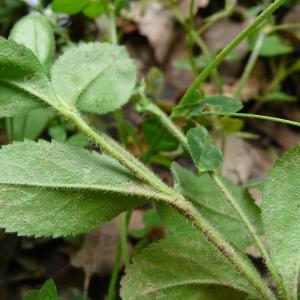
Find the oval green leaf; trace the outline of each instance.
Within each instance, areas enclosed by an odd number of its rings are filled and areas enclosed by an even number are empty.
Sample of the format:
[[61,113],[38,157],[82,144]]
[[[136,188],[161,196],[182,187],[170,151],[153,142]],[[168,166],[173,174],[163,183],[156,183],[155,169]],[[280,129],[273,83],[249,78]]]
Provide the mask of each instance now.
[[129,57],[126,48],[104,43],[87,43],[68,50],[57,60],[52,69],[52,80],[56,93],[66,102],[77,106],[80,110],[102,114],[115,110],[125,104],[129,99],[134,89],[136,81],[136,68],[133,62]]
[[22,44],[33,52],[40,62],[48,67],[50,66],[54,58],[55,44],[54,37],[54,33],[51,27],[47,21],[44,16],[38,15],[29,15],[24,17],[15,24],[10,34],[10,38],[14,40],[20,44]]

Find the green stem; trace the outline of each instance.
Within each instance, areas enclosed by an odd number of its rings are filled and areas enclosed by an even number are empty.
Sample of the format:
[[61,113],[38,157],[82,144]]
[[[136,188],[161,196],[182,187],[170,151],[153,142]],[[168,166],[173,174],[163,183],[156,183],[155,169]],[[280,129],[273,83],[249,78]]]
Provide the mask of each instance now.
[[238,85],[234,95],[236,98],[240,98],[241,96],[242,91],[253,69],[259,55],[260,50],[263,44],[265,37],[265,33],[261,31],[256,41],[255,45],[247,63],[245,68]]
[[298,122],[285,119],[268,116],[262,115],[253,114],[241,113],[227,113],[210,112],[204,114],[211,114],[225,116],[236,117],[245,118],[260,119],[264,120],[269,121],[280,123],[294,126],[299,127],[300,127],[300,123]]
[[[242,210],[233,197],[216,175],[212,175],[214,180],[224,195],[226,199],[237,213],[241,221],[249,232],[252,238],[265,261],[279,290],[281,295],[282,295],[283,299],[288,299],[283,285],[281,279],[276,270],[270,258],[268,253],[261,242],[255,230]],[[161,122],[180,143],[188,150],[188,143],[187,139],[181,131],[167,116],[158,106],[151,102],[149,105],[150,109],[148,110],[153,113],[159,118]]]
[[266,264],[270,271],[273,279],[279,291],[280,296],[284,299],[290,299],[286,291],[280,276],[277,271],[268,253],[256,232],[254,227],[248,219],[239,205],[237,201],[224,184],[216,174],[210,173],[213,180],[224,195],[226,200],[235,211],[238,215],[241,221],[245,226],[249,233],[257,248],[261,254],[264,259]]
[[210,63],[199,75],[188,89],[181,100],[180,105],[186,104],[192,98],[196,91],[201,85],[203,82],[212,72],[224,59],[230,52],[234,49],[260,25],[276,10],[287,1],[285,0],[276,0],[265,10],[247,27],[239,34],[219,53]]
[[59,111],[75,124],[78,128],[88,136],[100,146],[102,150],[114,158],[127,168],[132,171],[135,176],[139,178],[143,181],[149,184],[158,190],[168,195],[172,194],[172,190],[165,184],[150,170],[142,163],[130,153],[127,151],[119,144],[111,138],[102,132],[98,133],[85,122],[77,111],[70,111],[70,108],[66,108],[58,107]]
[[7,117],[6,120],[6,129],[7,135],[9,139],[10,143],[11,142],[13,141],[14,129],[13,117]]
[[300,23],[293,23],[289,24],[285,24],[275,25],[270,27],[268,33],[280,30],[296,29],[300,29]]
[[[83,132],[88,136],[107,153],[133,172],[136,176],[148,183],[153,187],[166,194],[164,201],[171,205],[192,222],[195,227],[210,241],[214,244],[217,248],[233,265],[256,289],[261,295],[265,299],[275,300],[274,296],[261,278],[258,272],[238,254],[234,248],[214,229],[189,201],[185,200],[183,196],[176,191],[170,188],[165,184],[151,171],[124,149],[116,142],[104,134],[95,132],[81,117],[79,113],[66,106],[62,101],[59,106],[55,107],[56,109],[71,121]],[[173,129],[175,132],[175,127],[179,133],[179,130],[175,125]]]
[[121,219],[121,228],[120,232],[121,246],[123,257],[126,270],[129,267],[130,263],[130,257],[128,249],[127,236],[127,231],[129,222],[131,215],[131,211],[127,211],[126,213],[122,213],[121,216],[120,221]]
[[113,268],[110,280],[107,297],[106,296],[106,300],[115,300],[116,296],[116,289],[118,278],[118,276],[121,264],[121,255],[122,253],[121,244],[119,244],[115,256]]
[[183,199],[178,200],[169,202],[174,208],[182,214],[189,220],[190,220],[195,227],[202,232],[207,239],[214,244],[217,249],[226,257],[245,278],[254,286],[261,295],[263,299],[269,299],[276,300],[273,294],[265,284],[256,270],[238,254],[234,248],[209,224],[196,208],[189,202]]
[[[208,62],[212,59],[212,56],[210,51],[198,32],[192,27],[187,25],[179,10],[175,7],[173,9],[173,13],[176,18],[178,21],[185,29],[189,34],[190,38],[194,41],[201,50],[206,58]],[[222,81],[218,73],[217,69],[216,69],[212,72],[211,77],[211,79],[215,82],[218,92],[221,93],[222,91]],[[190,58],[192,67],[194,68],[194,60],[191,56]]]

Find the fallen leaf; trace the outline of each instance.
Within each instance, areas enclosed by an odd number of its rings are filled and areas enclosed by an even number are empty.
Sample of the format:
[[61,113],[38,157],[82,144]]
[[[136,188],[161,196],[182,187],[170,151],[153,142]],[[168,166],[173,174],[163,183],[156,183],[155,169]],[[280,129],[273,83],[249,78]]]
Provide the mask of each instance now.
[[224,155],[224,162],[222,172],[222,174],[230,179],[236,183],[243,184],[247,183],[251,179],[263,178],[269,169],[271,168],[272,162],[271,158],[264,152],[247,142],[241,139],[234,136],[231,136],[226,139]]

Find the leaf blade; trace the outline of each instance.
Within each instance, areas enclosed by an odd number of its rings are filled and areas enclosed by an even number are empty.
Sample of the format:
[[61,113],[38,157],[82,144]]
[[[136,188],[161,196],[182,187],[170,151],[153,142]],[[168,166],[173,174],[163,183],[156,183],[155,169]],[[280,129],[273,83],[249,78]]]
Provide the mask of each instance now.
[[292,299],[297,299],[297,282],[299,274],[300,262],[300,240],[299,235],[300,229],[300,225],[299,221],[300,217],[300,192],[299,187],[300,180],[299,176],[300,172],[300,145],[298,144],[292,148],[286,153],[275,163],[270,172],[264,185],[263,192],[262,213],[264,225],[268,239],[272,258],[276,267],[278,268],[279,272],[282,276],[288,291],[291,293]]
[[[224,287],[228,287],[238,290],[235,292],[231,292],[232,299],[245,299],[246,295],[237,291],[241,291],[255,294],[255,292],[233,267],[230,263],[225,260],[212,244],[203,237],[198,234],[199,238],[195,240],[194,236],[184,235],[173,237],[169,237],[151,245],[144,250],[140,255],[133,259],[133,264],[127,269],[126,274],[121,283],[121,295],[123,300],[158,299],[193,299],[224,299],[224,293],[222,298],[218,294],[213,292],[209,294],[206,289],[209,285],[219,285]],[[190,287],[193,286],[192,293]]]
[[160,198],[159,194],[146,185],[141,183],[136,179],[123,167],[107,156],[89,152],[79,147],[56,143],[38,142],[29,142],[17,143],[3,147],[0,151],[0,163],[3,169],[0,175],[0,225],[10,232],[18,232],[19,234],[40,236],[45,235],[59,236],[72,235],[86,231],[112,219],[124,210],[132,209],[146,202],[151,198]]
[[112,45],[104,43],[88,43],[81,45],[66,52],[57,60],[52,69],[52,82],[57,93],[68,103],[76,104],[80,110],[103,114],[114,110],[125,104],[129,99],[134,88],[136,80],[136,70],[124,47]]

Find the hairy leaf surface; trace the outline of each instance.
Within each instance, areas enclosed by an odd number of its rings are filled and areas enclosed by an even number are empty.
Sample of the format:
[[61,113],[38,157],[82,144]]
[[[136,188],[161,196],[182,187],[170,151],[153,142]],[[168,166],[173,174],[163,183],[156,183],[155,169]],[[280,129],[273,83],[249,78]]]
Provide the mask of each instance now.
[[262,213],[264,225],[266,232],[273,261],[283,278],[288,290],[292,293],[293,299],[297,299],[297,287],[300,264],[300,145],[298,144],[291,149],[279,160],[275,164],[269,174],[265,183],[263,191]]
[[201,171],[211,171],[216,169],[222,164],[223,160],[223,156],[220,150],[210,142],[209,134],[206,128],[202,126],[199,126],[188,131],[187,138],[190,152],[194,162],[197,168]]
[[45,18],[41,15],[29,15],[24,17],[15,24],[10,34],[10,38],[23,45],[32,51],[42,64],[49,66],[53,60],[55,47],[54,35],[53,31],[51,27]]
[[[172,169],[175,181],[185,196],[193,202],[193,203],[218,231],[222,233],[224,237],[232,242],[242,250],[251,245],[252,241],[247,231],[236,213],[226,201],[224,197],[212,179],[208,174],[197,175],[190,171],[182,167],[177,164],[173,164]],[[252,223],[256,228],[259,234],[263,234],[260,211],[248,194],[243,188],[239,187],[228,180],[222,179],[224,183],[229,190],[235,197]],[[192,225],[174,209],[165,204],[158,204],[160,217],[167,226],[170,233],[175,234],[181,233],[183,234],[193,232],[196,236],[199,235]]]
[[121,294],[123,300],[152,300],[159,299],[163,300],[176,299],[186,299],[190,300],[194,299],[205,300],[209,299],[213,300],[230,299],[246,299],[246,295],[240,291],[256,294],[254,290],[232,265],[224,259],[224,258],[212,244],[199,234],[199,238],[195,239],[194,235],[185,234],[183,235],[169,237],[151,245],[141,252],[142,253],[133,259],[133,264],[127,269],[126,274],[121,283],[122,287]]
[[50,82],[47,76],[45,68],[43,67],[35,56],[32,51],[12,40],[7,40],[3,38],[0,38],[0,91],[0,117],[8,117],[29,112],[31,110],[42,106],[46,103],[50,104],[57,100],[53,92]]
[[161,197],[153,189],[135,179],[125,168],[109,157],[85,150],[76,146],[40,141],[36,143],[32,142],[17,143],[3,147],[0,151],[0,163],[1,167],[0,180],[0,226],[5,228],[9,232],[17,232],[21,235],[52,236],[70,235],[87,231],[100,224],[108,221],[123,211],[136,207],[146,202],[149,197]]
[[80,110],[89,112],[104,113],[115,110],[125,104],[129,99],[133,91],[136,81],[136,69],[134,63],[129,57],[127,51],[124,47],[101,43],[87,43],[66,51],[55,63],[52,70],[52,80],[55,90],[65,102],[76,104]]

